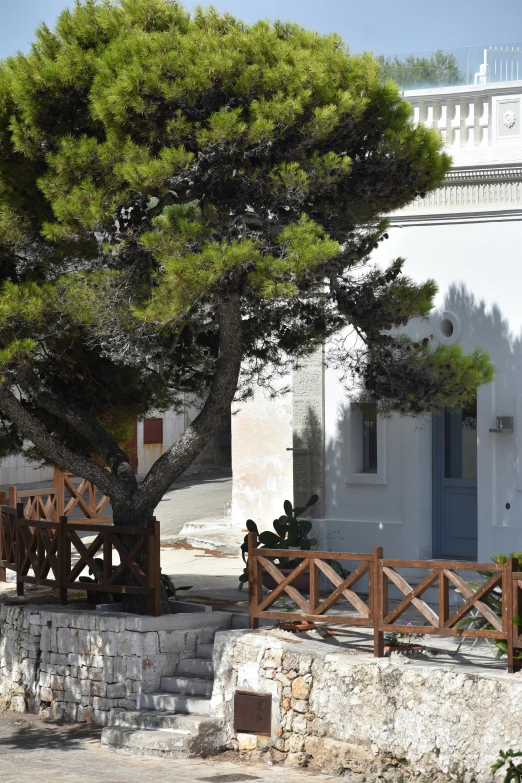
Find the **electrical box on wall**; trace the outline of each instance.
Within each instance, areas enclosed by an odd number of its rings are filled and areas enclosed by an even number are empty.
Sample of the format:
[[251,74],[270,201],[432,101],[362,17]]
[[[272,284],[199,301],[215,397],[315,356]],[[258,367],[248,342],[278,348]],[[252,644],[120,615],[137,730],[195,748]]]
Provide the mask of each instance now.
[[514,430],[514,418],[511,416],[496,416],[496,423],[494,428],[490,428],[489,432],[500,433],[512,433]]
[[244,691],[236,690],[234,696],[234,731],[238,732],[269,736],[271,735],[271,717],[272,697],[268,694],[262,694]]

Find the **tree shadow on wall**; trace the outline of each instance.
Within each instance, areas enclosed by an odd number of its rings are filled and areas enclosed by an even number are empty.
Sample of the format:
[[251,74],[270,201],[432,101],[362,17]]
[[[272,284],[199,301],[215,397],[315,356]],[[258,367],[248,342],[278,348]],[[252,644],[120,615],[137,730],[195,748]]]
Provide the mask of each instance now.
[[323,424],[310,404],[307,409],[303,424],[299,427],[299,433],[294,430],[293,439],[293,472],[294,506],[304,505],[313,494],[319,495],[319,501],[309,509],[310,518],[319,519],[324,518],[324,439]]
[[[494,384],[496,404],[494,413],[489,410],[489,402],[481,408],[479,395],[479,416],[490,416],[486,423],[488,428],[494,426],[494,415],[514,415],[516,393],[522,393],[522,333],[516,334],[497,303],[488,307],[485,302],[477,299],[463,282],[450,287],[440,308],[436,309],[428,321],[413,320],[405,331],[415,340],[435,336],[437,326],[446,311],[455,315],[459,325],[459,343],[467,353],[479,346],[488,352],[496,369]],[[372,512],[368,512],[375,519],[374,504],[377,508],[382,497],[382,508],[386,511],[386,489],[392,485],[392,470],[387,470],[387,485],[350,485],[348,494],[346,486],[346,475],[350,468],[350,407],[349,392],[346,391],[346,400],[339,403],[333,435],[325,442],[325,485],[328,499],[326,516],[350,520],[350,495],[359,494],[372,499]],[[394,434],[388,427],[387,452],[387,461],[393,463],[396,454],[399,459],[401,444],[394,442]],[[431,426],[430,417],[426,415],[413,420],[419,429]],[[432,475],[427,475],[426,485],[430,484]],[[513,463],[505,468],[514,470]]]

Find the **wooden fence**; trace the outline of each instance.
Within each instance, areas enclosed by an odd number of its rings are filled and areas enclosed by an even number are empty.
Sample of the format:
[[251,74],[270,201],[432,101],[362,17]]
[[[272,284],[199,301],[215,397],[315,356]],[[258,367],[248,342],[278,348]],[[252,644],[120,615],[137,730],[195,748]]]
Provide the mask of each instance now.
[[[270,550],[258,547],[256,534],[248,533],[249,600],[250,628],[258,627],[259,619],[297,620],[373,628],[374,656],[384,656],[384,633],[411,633],[504,640],[506,644],[508,672],[520,669],[517,650],[522,650],[522,628],[513,620],[521,615],[522,572],[517,572],[518,564],[516,558],[508,558],[506,564],[463,562],[384,559],[382,548],[375,548],[371,554],[328,552]],[[360,562],[358,566],[347,578],[343,578],[328,564],[330,560]],[[493,575],[474,588],[457,572],[473,572],[489,571]],[[491,627],[459,627],[459,623],[473,611]],[[273,560],[285,556],[302,561],[289,573],[283,573]],[[286,593],[298,607],[292,612],[274,609],[273,604]],[[416,608],[427,624],[399,622],[410,607]],[[426,572],[413,587],[397,569]],[[459,592],[463,600],[462,605],[451,611],[449,597],[450,584]],[[436,611],[421,598],[427,589],[437,587]],[[494,590],[502,606],[501,617],[484,601]],[[390,581],[404,597],[391,609],[388,594]],[[368,576],[367,601],[352,589],[364,576]],[[268,595],[263,596],[263,572],[269,574],[276,586]],[[331,608],[344,598],[351,606],[350,612],[331,613]],[[329,595],[320,594],[319,587],[322,574],[332,585]],[[307,578],[307,589],[296,589],[291,583]]]
[[[57,521],[24,518],[24,506],[20,502],[16,508],[0,505],[0,581],[5,581],[7,569],[16,571],[17,595],[24,595],[24,584],[48,586],[58,589],[61,604],[67,604],[67,590],[85,590],[115,594],[139,595],[148,598],[150,614],[160,615],[160,524],[155,518],[150,518],[146,528],[116,527],[82,521],[69,521],[65,515]],[[80,581],[80,576],[86,576],[90,570],[91,583]],[[118,554],[119,563],[113,564],[113,552]],[[91,540],[83,541],[81,533],[87,533]]]
[[106,508],[110,503],[110,499],[105,495],[99,496],[99,491],[95,484],[84,479],[80,479],[79,483],[75,483],[73,475],[54,467],[53,487],[41,489],[25,489],[19,490],[15,485],[8,488],[8,503],[11,508],[16,508],[19,502],[23,503],[25,519],[42,520],[57,522],[61,516],[70,516],[77,509],[83,516],[74,519],[75,522],[92,523],[99,524],[112,522],[113,518],[104,514]]

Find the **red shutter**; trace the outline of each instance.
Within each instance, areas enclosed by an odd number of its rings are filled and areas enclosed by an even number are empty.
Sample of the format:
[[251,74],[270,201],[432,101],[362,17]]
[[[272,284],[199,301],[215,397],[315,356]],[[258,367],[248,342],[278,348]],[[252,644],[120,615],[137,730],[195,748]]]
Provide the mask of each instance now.
[[163,444],[163,419],[159,418],[155,419],[144,419],[144,444]]

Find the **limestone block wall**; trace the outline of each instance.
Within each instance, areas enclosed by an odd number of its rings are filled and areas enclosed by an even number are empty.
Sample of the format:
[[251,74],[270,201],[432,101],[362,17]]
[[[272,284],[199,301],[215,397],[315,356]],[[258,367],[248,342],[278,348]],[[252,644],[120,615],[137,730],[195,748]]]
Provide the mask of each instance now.
[[85,721],[106,725],[111,707],[135,709],[140,692],[152,692],[158,689],[161,676],[174,674],[180,659],[194,655],[198,643],[212,642],[217,627],[212,626],[198,629],[143,631],[143,617],[75,611],[53,607],[1,606],[0,611],[0,698],[3,709],[41,714],[54,718],[81,722]]
[[[225,718],[229,746],[249,757],[258,757],[295,766],[318,768],[330,774],[345,775],[354,783],[376,779],[396,783],[410,781],[426,783],[454,780],[464,783],[492,783],[491,767],[501,749],[522,749],[522,677],[498,671],[486,673],[463,666],[451,668],[406,658],[380,660],[340,650],[328,644],[301,640],[296,636],[280,631],[259,630],[218,633],[215,640],[213,711]],[[270,737],[234,733],[233,714],[233,697],[235,688],[272,694],[272,733]]]

